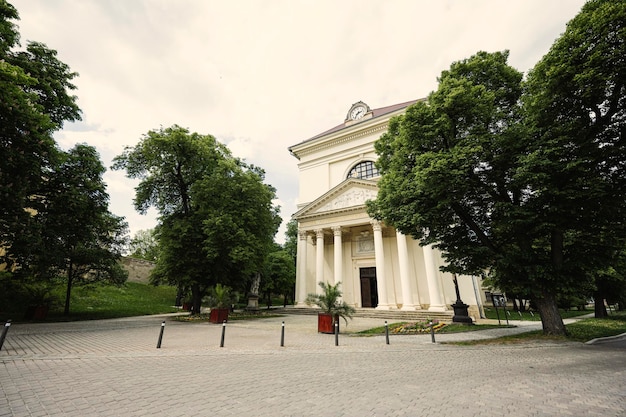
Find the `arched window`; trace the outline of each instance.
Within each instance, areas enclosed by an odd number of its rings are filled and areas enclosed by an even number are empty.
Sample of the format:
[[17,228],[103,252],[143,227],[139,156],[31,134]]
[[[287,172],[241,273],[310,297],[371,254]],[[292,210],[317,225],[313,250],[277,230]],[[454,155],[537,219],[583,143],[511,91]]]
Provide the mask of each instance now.
[[354,178],[365,179],[375,177],[380,175],[377,168],[375,166],[373,161],[365,161],[359,163],[352,168],[348,173],[347,178]]

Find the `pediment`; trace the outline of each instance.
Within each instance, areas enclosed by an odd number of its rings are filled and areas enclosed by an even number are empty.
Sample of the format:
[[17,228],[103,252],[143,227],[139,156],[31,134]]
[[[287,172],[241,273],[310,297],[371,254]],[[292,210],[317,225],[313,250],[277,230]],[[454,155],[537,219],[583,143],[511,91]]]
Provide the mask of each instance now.
[[376,182],[368,180],[350,178],[344,181],[298,211],[292,217],[297,220],[310,217],[323,216],[336,213],[364,209],[366,201],[375,199],[377,195],[378,189]]

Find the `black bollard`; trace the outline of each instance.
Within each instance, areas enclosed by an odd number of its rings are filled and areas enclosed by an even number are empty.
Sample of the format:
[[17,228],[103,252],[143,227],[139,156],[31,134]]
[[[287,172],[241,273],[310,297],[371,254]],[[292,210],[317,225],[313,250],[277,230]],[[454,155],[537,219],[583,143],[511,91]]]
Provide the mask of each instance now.
[[387,321],[385,321],[385,329],[386,343],[387,345],[391,344],[389,342],[389,330]]
[[10,326],[11,326],[11,319],[7,320],[5,324],[1,335],[0,336],[0,350],[1,350]]
[[434,329],[433,322],[430,322],[430,327],[431,339],[432,343],[435,343],[435,334]]
[[286,322],[282,321],[281,330],[281,337],[280,346],[283,347],[284,345],[284,341],[285,327],[285,323]]
[[157,345],[157,349],[161,348],[161,345],[164,332],[165,322],[164,320],[161,324],[160,332]]
[[339,324],[337,319],[335,322],[335,328],[334,326],[335,332],[335,346],[338,346],[339,344]]
[[226,324],[226,320],[223,321],[223,322],[221,338],[220,345],[220,347],[224,347],[225,334]]

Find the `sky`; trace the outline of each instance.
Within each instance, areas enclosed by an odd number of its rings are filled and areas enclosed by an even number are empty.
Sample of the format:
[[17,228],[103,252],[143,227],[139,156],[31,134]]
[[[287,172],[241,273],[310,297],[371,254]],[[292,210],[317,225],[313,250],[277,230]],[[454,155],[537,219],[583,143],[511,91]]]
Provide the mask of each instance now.
[[[284,243],[285,224],[296,210],[298,194],[298,163],[287,148],[343,122],[350,105],[362,100],[373,109],[424,97],[437,88],[437,77],[454,62],[468,58],[479,51],[510,51],[509,64],[526,73],[538,62],[584,4],[584,0],[254,0],[8,0],[20,13],[19,29],[23,47],[27,41],[39,41],[58,51],[58,58],[80,75],[74,81],[83,121],[67,124],[54,136],[62,150],[81,142],[96,147],[106,168],[127,146],[134,147],[148,131],[177,124],[199,134],[211,134],[228,146],[234,155],[265,169],[267,183],[275,187],[284,222],[275,239]],[[156,226],[158,214],[152,210],[143,216],[134,210],[133,199],[138,181],[127,179],[124,172],[108,170],[104,176],[110,198],[110,212],[126,218],[131,234]]]

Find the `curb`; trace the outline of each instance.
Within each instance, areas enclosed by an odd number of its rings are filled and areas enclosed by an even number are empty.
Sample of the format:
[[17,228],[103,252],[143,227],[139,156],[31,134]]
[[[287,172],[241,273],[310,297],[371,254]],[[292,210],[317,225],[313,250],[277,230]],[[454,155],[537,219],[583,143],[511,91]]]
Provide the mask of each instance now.
[[596,338],[589,341],[585,342],[586,345],[598,344],[600,343],[607,342],[625,337],[626,337],[626,333],[623,333],[618,335],[606,337]]

